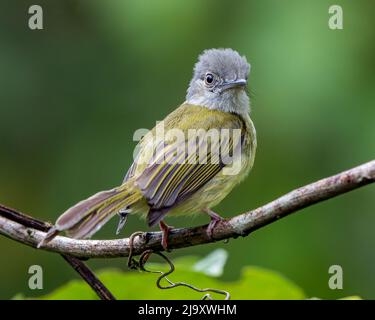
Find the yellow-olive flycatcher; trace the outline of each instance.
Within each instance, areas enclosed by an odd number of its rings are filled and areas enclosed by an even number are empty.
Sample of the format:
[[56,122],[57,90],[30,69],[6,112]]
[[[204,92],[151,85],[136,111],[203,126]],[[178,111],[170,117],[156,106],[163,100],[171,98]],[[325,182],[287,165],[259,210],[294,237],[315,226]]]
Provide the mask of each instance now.
[[40,244],[41,246],[62,231],[74,238],[89,238],[116,214],[120,215],[119,231],[124,225],[129,214],[141,214],[146,218],[149,226],[159,225],[163,233],[162,246],[167,249],[167,240],[170,227],[163,222],[164,217],[182,214],[206,213],[212,218],[207,230],[210,237],[217,221],[222,218],[210,209],[219,203],[248,173],[253,165],[256,148],[256,132],[250,117],[250,101],[246,90],[250,66],[245,58],[232,49],[210,49],[203,52],[195,65],[193,77],[187,91],[186,101],[160,122],[139,141],[137,154],[121,185],[110,190],[100,192],[70,208],[62,214]]

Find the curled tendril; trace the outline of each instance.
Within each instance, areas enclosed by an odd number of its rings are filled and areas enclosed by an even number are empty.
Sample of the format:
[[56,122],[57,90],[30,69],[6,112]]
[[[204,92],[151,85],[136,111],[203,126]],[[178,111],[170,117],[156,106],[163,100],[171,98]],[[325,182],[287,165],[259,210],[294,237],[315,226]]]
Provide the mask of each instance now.
[[[128,267],[132,269],[136,269],[150,273],[160,274],[156,282],[157,287],[160,289],[169,289],[182,286],[187,287],[195,291],[200,292],[207,292],[202,298],[202,300],[214,300],[209,292],[212,292],[223,295],[225,296],[225,300],[229,300],[230,296],[229,292],[222,290],[212,288],[208,288],[200,289],[192,285],[188,284],[184,282],[172,282],[167,276],[171,274],[175,271],[175,267],[171,260],[165,255],[159,251],[147,250],[142,253],[138,261],[133,258],[133,246],[135,237],[143,234],[144,233],[139,231],[132,234],[129,239],[129,246]],[[169,266],[169,271],[166,272],[160,271],[149,270],[144,267],[152,254],[156,254],[165,260]],[[168,282],[169,285],[164,286],[160,283],[163,279]]]
[[136,236],[140,236],[144,234],[142,231],[136,231],[138,232],[134,232],[129,238],[129,252],[127,264],[128,268],[133,269],[140,269],[140,267],[139,262],[135,259],[133,258],[133,254],[134,240]]

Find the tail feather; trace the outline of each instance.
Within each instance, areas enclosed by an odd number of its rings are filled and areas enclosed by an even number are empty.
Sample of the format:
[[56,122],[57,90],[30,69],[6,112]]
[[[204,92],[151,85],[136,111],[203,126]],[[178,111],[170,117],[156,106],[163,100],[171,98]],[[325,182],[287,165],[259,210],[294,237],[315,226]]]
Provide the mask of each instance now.
[[142,196],[140,192],[133,190],[127,182],[120,187],[105,191],[100,192],[94,195],[89,198],[78,203],[63,213],[57,220],[52,232],[48,234],[40,244],[41,245],[53,239],[59,232],[64,231],[70,236],[74,238],[89,238],[96,232],[117,213],[124,207],[129,207],[137,202]]
[[67,233],[70,237],[78,239],[81,238],[89,238],[95,233],[107,222],[115,215],[117,214],[120,209],[124,207],[127,204],[126,197],[125,200],[120,198],[112,202],[108,201],[99,208],[92,212],[80,223],[67,231]]
[[81,222],[89,215],[101,206],[102,206],[105,201],[118,194],[118,192],[115,188],[110,190],[104,191],[97,193],[85,200],[81,201],[72,207],[67,210],[60,216],[56,222],[56,228],[61,231],[74,227],[77,223]]

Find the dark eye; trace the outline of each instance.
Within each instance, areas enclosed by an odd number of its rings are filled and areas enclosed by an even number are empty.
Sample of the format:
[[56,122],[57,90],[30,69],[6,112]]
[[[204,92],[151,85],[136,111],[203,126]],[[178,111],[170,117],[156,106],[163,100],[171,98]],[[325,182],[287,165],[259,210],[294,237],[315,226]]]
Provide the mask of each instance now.
[[213,74],[209,73],[208,72],[205,76],[205,80],[206,86],[207,84],[209,86],[213,84],[215,78]]

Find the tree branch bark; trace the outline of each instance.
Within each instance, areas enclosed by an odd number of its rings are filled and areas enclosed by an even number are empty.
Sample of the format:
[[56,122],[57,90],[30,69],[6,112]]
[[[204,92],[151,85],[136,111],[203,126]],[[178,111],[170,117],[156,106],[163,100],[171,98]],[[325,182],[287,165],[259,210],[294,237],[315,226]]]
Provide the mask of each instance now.
[[[213,240],[208,237],[206,231],[207,225],[191,228],[185,228],[175,229],[170,232],[168,243],[170,249],[177,249],[242,236],[246,236],[250,233],[283,217],[319,202],[329,199],[371,183],[375,182],[375,160],[374,160],[344,172],[318,181],[292,191],[281,197],[261,207],[220,222],[216,226],[213,232]],[[103,258],[126,257],[129,253],[129,239],[103,240],[76,240],[61,236],[56,237],[41,249],[82,258]],[[24,215],[12,209],[0,207],[0,234],[27,245],[34,247],[43,239],[45,232],[37,230],[39,228],[23,224]],[[133,254],[138,255],[147,250],[161,251],[161,232],[148,232],[134,240]],[[9,219],[9,215],[13,210],[17,219]],[[30,217],[31,220],[36,220]]]
[[98,296],[102,300],[116,300],[112,294],[96,276],[84,262],[77,258],[72,256],[61,254],[61,255],[71,266],[89,285]]
[[[115,300],[115,298],[112,294],[96,276],[84,262],[77,258],[66,254],[60,254],[64,259],[88,284],[98,296],[101,300]],[[0,204],[0,218],[3,217],[9,220],[20,224],[26,228],[32,228],[41,231],[46,232],[53,226],[48,223],[34,218],[19,212],[13,209],[8,208]]]

